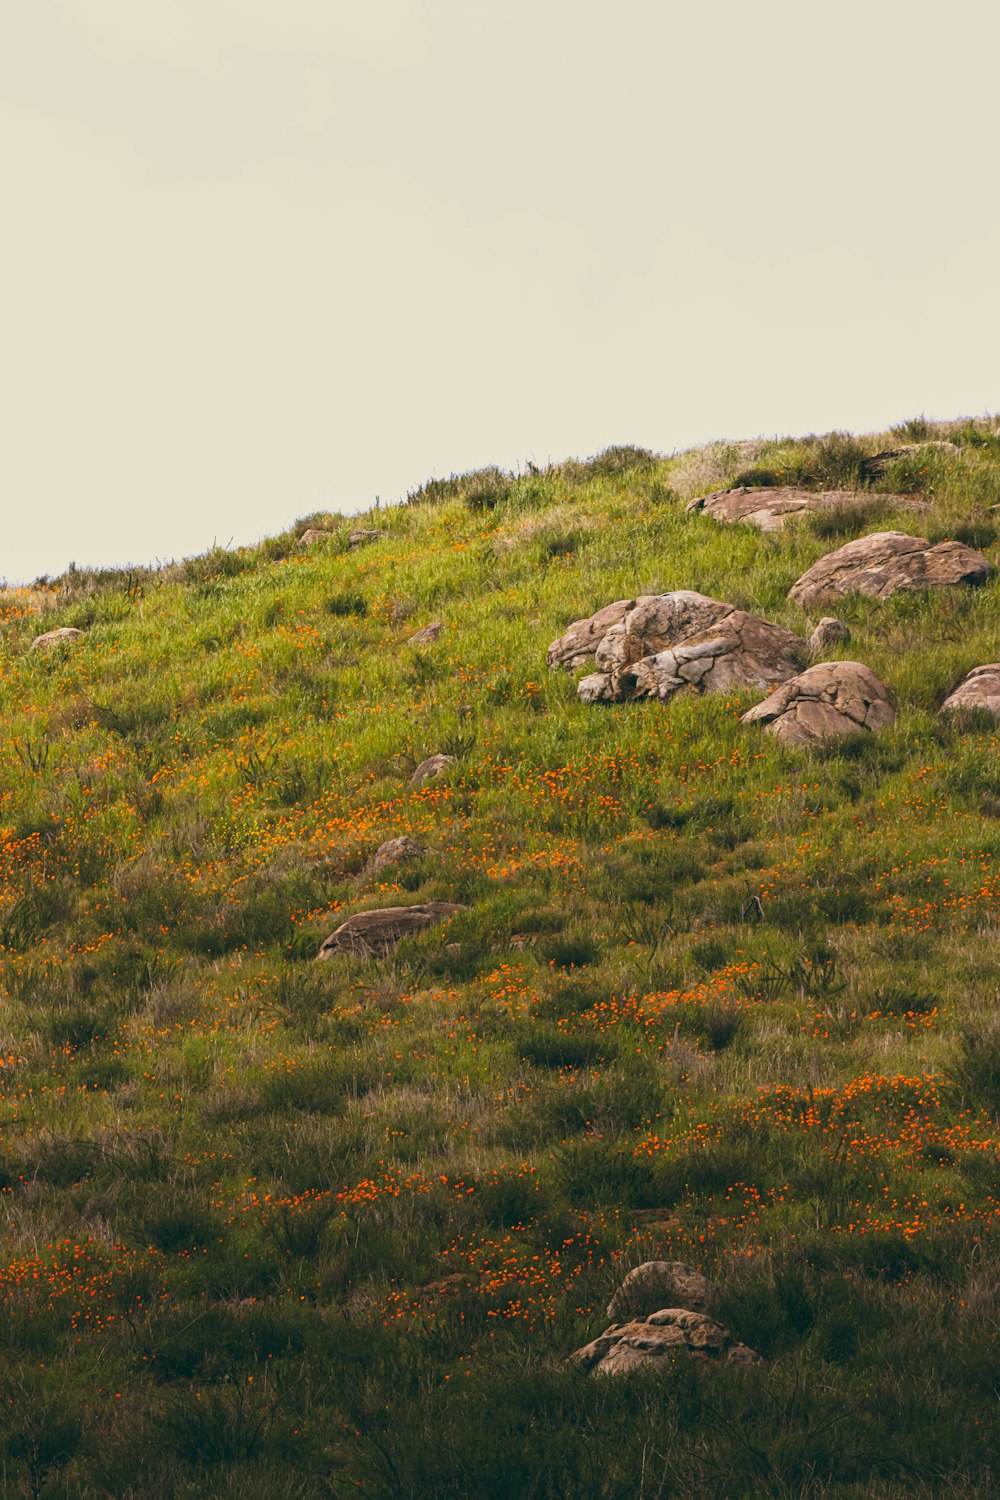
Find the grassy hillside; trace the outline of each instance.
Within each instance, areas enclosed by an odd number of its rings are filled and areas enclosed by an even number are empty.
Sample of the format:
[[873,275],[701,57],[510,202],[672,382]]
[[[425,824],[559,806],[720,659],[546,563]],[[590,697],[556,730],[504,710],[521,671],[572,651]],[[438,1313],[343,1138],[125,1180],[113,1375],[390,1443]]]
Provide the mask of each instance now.
[[[891,686],[899,718],[884,734],[793,754],[738,718],[760,694],[587,708],[544,654],[568,623],[617,598],[694,587],[807,634],[810,623],[785,595],[806,566],[853,535],[893,528],[999,552],[1000,426],[987,420],[869,437],[724,444],[663,460],[630,448],[514,478],[493,470],[429,483],[398,506],[353,519],[316,515],[267,543],[153,571],[71,573],[1,597],[0,890],[0,1217],[0,1458],[5,1496],[559,1497],[988,1495],[1000,1482],[996,1326],[1000,1032],[996,949],[1000,903],[1000,746],[994,721],[941,718],[941,700],[971,666],[1000,659],[999,584],[843,604],[854,638],[837,654],[865,662]],[[604,1328],[607,1298],[630,1266],[651,1258],[688,1260],[712,1277],[714,1313],[768,1361],[748,1370],[679,1363],[671,1375],[589,1380],[564,1358]],[[874,490],[921,494],[930,512],[841,508],[770,535],[685,513],[684,500],[737,481],[857,487],[866,455],[925,436],[954,442],[889,461]],[[313,958],[321,939],[354,911],[424,900],[462,902],[469,910],[382,958]],[[375,847],[402,833],[428,846],[423,859],[365,878]],[[458,758],[451,774],[410,789],[415,764],[439,750]],[[65,625],[86,632],[78,643],[29,652],[35,635]],[[434,619],[445,627],[431,645],[407,640]],[[302,548],[306,525],[330,528],[331,539]],[[352,527],[385,533],[350,551]]]

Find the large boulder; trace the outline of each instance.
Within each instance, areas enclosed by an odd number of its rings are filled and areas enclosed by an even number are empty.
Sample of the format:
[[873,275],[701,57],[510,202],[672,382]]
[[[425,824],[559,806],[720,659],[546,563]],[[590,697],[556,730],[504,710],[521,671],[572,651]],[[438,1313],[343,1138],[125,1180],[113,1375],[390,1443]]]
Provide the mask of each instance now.
[[421,786],[425,781],[439,777],[457,763],[456,757],[441,753],[437,753],[427,758],[418,765],[410,778],[409,786],[415,788]]
[[326,541],[330,541],[333,537],[334,533],[327,529],[321,528],[309,528],[302,533],[298,540],[300,546],[309,546]]
[[576,1352],[572,1358],[589,1373],[596,1375],[619,1375],[638,1368],[657,1368],[668,1372],[674,1355],[682,1353],[705,1360],[724,1360],[728,1362],[751,1364],[760,1362],[760,1356],[736,1339],[728,1329],[702,1312],[681,1308],[666,1308],[622,1324],[614,1324],[596,1339]]
[[385,953],[403,938],[437,925],[467,908],[457,904],[441,902],[429,902],[410,906],[398,906],[367,911],[349,918],[324,940],[317,955],[318,959],[327,959],[341,952],[347,952],[366,955]]
[[980,665],[971,670],[942,704],[942,711],[982,710],[1000,719],[1000,663]]
[[376,851],[363,869],[361,877],[363,881],[372,881],[377,879],[394,866],[409,863],[421,857],[428,852],[427,847],[408,835],[401,835],[383,842]]
[[687,512],[699,511],[720,522],[751,524],[766,532],[779,531],[788,518],[815,511],[840,507],[865,507],[904,506],[908,508],[926,508],[925,504],[903,495],[868,494],[845,490],[813,491],[789,486],[776,488],[759,488],[742,487],[716,492],[693,499],[686,506]]
[[633,698],[655,697],[665,701],[684,688],[700,692],[722,692],[750,687],[769,688],[800,670],[808,658],[804,641],[792,632],[735,608],[730,604],[687,590],[638,599],[607,631],[594,652],[598,671],[583,678],[577,689],[582,702],[615,702]]
[[84,633],[81,629],[69,627],[62,627],[45,633],[35,638],[32,642],[30,649],[32,651],[38,649],[46,651],[56,646],[63,644],[73,643],[83,639]]
[[547,665],[551,668],[559,667],[572,672],[593,658],[599,645],[609,630],[622,621],[626,613],[644,600],[630,599],[617,601],[606,606],[591,616],[573,623],[564,634],[549,646],[547,654]]
[[615,1323],[647,1316],[665,1305],[682,1307],[695,1311],[703,1311],[707,1304],[710,1288],[706,1277],[695,1267],[679,1261],[649,1261],[634,1267],[626,1276],[611,1298],[607,1308],[607,1316]]
[[882,599],[898,591],[910,591],[934,587],[981,583],[992,574],[992,566],[982,554],[962,543],[948,541],[932,546],[927,539],[896,532],[882,532],[855,539],[820,559],[791,588],[788,595],[806,610],[851,594],[861,594]]
[[780,741],[790,744],[807,744],[865,730],[873,732],[894,723],[895,716],[886,687],[867,666],[857,662],[828,662],[817,664],[787,681],[765,700],[743,715],[743,723],[760,723]]

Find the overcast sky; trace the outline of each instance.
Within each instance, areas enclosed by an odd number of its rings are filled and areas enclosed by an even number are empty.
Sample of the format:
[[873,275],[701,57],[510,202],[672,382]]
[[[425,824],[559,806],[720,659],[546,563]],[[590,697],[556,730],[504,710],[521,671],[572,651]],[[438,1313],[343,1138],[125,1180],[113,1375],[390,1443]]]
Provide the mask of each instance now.
[[272,534],[315,508],[356,510],[452,470],[584,456],[621,441],[669,451],[716,437],[882,427],[918,413],[940,417],[1000,410],[1000,256],[996,73],[1000,9],[984,0],[700,0],[33,0],[0,0],[0,576],[19,581],[77,564],[143,562]]

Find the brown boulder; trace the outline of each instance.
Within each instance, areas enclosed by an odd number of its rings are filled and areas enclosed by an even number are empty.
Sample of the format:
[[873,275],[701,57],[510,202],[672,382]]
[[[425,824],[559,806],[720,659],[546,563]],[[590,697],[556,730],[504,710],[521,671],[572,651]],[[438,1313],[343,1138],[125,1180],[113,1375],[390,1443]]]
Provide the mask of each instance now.
[[561,667],[567,671],[574,671],[595,655],[598,646],[612,626],[619,624],[627,612],[643,600],[630,599],[617,601],[604,607],[591,616],[573,623],[564,634],[549,646],[547,654],[547,665],[551,668]]
[[914,502],[911,497],[900,495],[867,495],[854,491],[813,491],[790,487],[756,489],[744,487],[716,492],[690,500],[686,507],[687,511],[699,511],[720,522],[751,524],[766,532],[779,531],[789,517],[829,508],[870,505],[874,508],[889,505],[911,508],[927,508],[922,502]]
[[72,643],[82,639],[85,634],[82,630],[70,627],[61,627],[45,633],[34,639],[29,649],[33,651],[37,649],[48,650],[57,645],[67,643]]
[[328,541],[333,537],[333,533],[327,529],[317,528],[308,528],[298,539],[300,546],[308,546],[323,541]]
[[708,1303],[709,1283],[699,1270],[683,1262],[651,1261],[633,1267],[613,1295],[607,1307],[607,1316],[615,1323],[630,1319],[646,1317],[665,1304],[702,1312]]
[[443,629],[443,622],[432,622],[417,630],[409,639],[408,644],[413,645],[434,643]]
[[367,911],[350,917],[323,941],[317,955],[318,959],[325,959],[343,951],[361,954],[385,953],[405,936],[413,935],[444,921],[467,908],[461,905],[441,902],[429,902],[410,906],[398,906]]
[[588,1373],[599,1375],[619,1375],[641,1367],[670,1369],[670,1357],[682,1352],[701,1359],[746,1363],[760,1363],[760,1356],[734,1338],[729,1330],[701,1312],[679,1308],[668,1308],[656,1311],[646,1317],[612,1326],[596,1339],[576,1352],[573,1357]]
[[814,657],[821,656],[834,647],[844,644],[850,640],[851,634],[849,627],[842,621],[834,617],[822,617],[808,640],[809,653]]
[[417,766],[409,782],[409,787],[418,787],[428,780],[438,777],[457,763],[456,757],[450,755],[438,753],[427,758]]
[[402,835],[383,842],[368,862],[361,874],[362,880],[371,881],[376,879],[392,866],[411,862],[427,853],[427,848],[409,836]]
[[653,696],[665,701],[679,691],[717,692],[748,687],[767,688],[800,670],[808,657],[803,639],[784,628],[693,591],[677,591],[670,594],[640,598],[604,636],[595,653],[598,671],[580,680],[577,693],[583,702],[613,702]]
[[1000,663],[982,665],[972,669],[942,704],[942,711],[956,711],[976,709],[985,711],[1000,719]]
[[983,582],[993,571],[991,564],[982,554],[961,543],[948,541],[931,546],[928,540],[897,532],[883,532],[858,538],[820,559],[791,588],[788,595],[806,610],[849,594],[856,593],[882,599],[896,592]]
[[892,724],[895,718],[885,686],[865,665],[855,662],[828,662],[815,665],[783,684],[769,698],[743,715],[742,723],[763,723],[767,730],[785,744],[804,744],[865,730],[872,732]]

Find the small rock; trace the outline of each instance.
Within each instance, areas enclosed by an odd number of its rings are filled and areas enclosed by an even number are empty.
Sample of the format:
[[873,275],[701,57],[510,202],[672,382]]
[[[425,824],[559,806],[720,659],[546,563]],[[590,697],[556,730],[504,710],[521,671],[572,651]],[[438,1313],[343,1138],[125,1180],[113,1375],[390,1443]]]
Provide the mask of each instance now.
[[59,644],[75,642],[83,638],[84,632],[80,629],[69,627],[62,627],[43,634],[33,640],[30,648],[31,652],[37,649],[48,650]]
[[364,868],[361,875],[362,880],[369,881],[376,879],[392,866],[411,862],[427,853],[427,848],[409,836],[403,835],[387,840],[381,844]]
[[942,711],[948,712],[975,709],[984,710],[1000,720],[1000,663],[980,665],[971,670],[942,704]]
[[417,630],[408,640],[408,644],[412,645],[433,643],[437,639],[443,628],[443,622],[432,622]]
[[934,587],[979,584],[992,575],[993,567],[983,555],[962,543],[947,541],[931,546],[928,540],[898,532],[872,533],[854,540],[822,558],[792,585],[789,596],[807,610],[852,593],[883,599],[899,591],[909,591]]
[[665,1304],[703,1312],[708,1300],[710,1284],[700,1271],[684,1262],[650,1261],[633,1268],[616,1291],[607,1307],[607,1316],[614,1322],[647,1316]]
[[363,912],[349,918],[324,940],[317,955],[318,959],[325,959],[343,951],[361,954],[385,953],[405,936],[412,935],[442,922],[468,908],[458,904],[439,902],[429,902],[410,906],[399,906]]
[[810,652],[813,656],[821,656],[834,647],[844,644],[850,640],[851,634],[849,627],[842,621],[834,617],[822,617],[809,638],[808,645]]
[[768,731],[785,744],[801,744],[824,740],[863,730],[874,732],[893,723],[895,718],[886,687],[867,666],[856,662],[828,662],[815,665],[780,686],[770,697],[742,716],[742,723],[763,723]]
[[409,787],[418,787],[428,780],[438,777],[457,763],[456,757],[439,753],[429,757],[419,764],[410,779]]
[[349,534],[348,543],[349,549],[354,549],[378,540],[384,534],[381,530],[367,529],[355,529]]
[[319,528],[309,528],[299,537],[299,545],[306,546],[331,539],[333,534],[330,530]]

